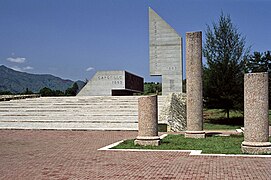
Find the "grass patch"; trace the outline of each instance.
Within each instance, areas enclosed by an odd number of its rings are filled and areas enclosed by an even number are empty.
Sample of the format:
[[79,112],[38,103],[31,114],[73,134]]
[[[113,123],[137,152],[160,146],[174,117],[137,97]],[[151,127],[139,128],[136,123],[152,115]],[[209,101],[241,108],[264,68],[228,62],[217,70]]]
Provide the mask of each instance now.
[[208,123],[204,123],[203,127],[205,131],[206,130],[231,130],[240,129],[241,126],[235,125],[230,125],[220,124]]
[[[232,130],[237,129],[244,126],[244,121],[243,112],[235,111],[230,111],[230,117],[228,120],[226,117],[226,113],[221,109],[205,109],[203,110],[204,120],[204,129],[207,130]],[[269,124],[271,127],[271,110],[269,110]]]
[[241,112],[235,111],[230,111],[230,117],[228,120],[226,117],[226,113],[221,109],[204,109],[203,113],[204,117],[204,129],[207,130],[234,130],[244,126],[244,120],[243,115]]
[[241,135],[232,135],[227,137],[221,136],[215,136],[207,137],[204,139],[200,139],[184,138],[184,135],[168,135],[168,136],[161,140],[161,145],[157,147],[149,146],[144,146],[134,145],[134,140],[127,140],[117,146],[116,146],[111,149],[147,149],[168,150],[202,150],[202,153],[209,154],[242,154],[241,149],[241,144],[243,141],[243,136]]

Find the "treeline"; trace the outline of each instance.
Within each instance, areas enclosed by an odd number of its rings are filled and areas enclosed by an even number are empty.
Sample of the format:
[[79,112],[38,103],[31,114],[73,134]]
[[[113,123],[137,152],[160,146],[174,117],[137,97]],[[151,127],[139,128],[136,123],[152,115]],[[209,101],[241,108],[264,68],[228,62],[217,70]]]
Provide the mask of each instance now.
[[[78,94],[79,88],[77,83],[74,83],[72,87],[66,89],[64,92],[59,90],[53,90],[47,87],[42,88],[38,93],[39,94],[44,97],[49,96],[76,96],[77,92]],[[15,94],[9,91],[0,91],[0,95],[15,95]],[[31,91],[27,88],[26,89],[24,92],[18,94],[24,95],[25,94],[35,94],[35,93]]]
[[145,82],[144,85],[144,93],[142,94],[146,95],[155,94],[162,95],[162,84],[157,82]]

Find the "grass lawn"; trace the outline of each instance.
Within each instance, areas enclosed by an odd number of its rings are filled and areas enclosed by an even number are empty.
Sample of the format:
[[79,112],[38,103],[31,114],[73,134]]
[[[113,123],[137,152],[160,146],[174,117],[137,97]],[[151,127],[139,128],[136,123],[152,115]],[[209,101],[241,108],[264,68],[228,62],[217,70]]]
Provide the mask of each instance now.
[[243,136],[239,135],[232,135],[227,137],[219,136],[214,136],[208,137],[204,139],[198,139],[184,138],[184,135],[168,135],[168,136],[161,140],[161,145],[157,147],[148,146],[144,146],[134,145],[134,140],[127,140],[117,146],[116,146],[111,149],[149,149],[170,150],[202,150],[202,153],[209,154],[242,154],[241,149],[241,144],[243,140]]
[[[203,113],[204,117],[204,129],[207,130],[232,130],[237,129],[244,126],[244,121],[243,114],[240,112],[234,111],[230,111],[230,118],[228,119],[226,118],[226,114],[220,109],[204,109]],[[271,110],[269,110],[269,123],[271,126]]]
[[230,117],[228,120],[226,117],[226,113],[222,111],[224,110],[218,109],[204,109],[203,113],[204,117],[204,129],[207,130],[233,130],[243,127],[244,121],[243,114],[239,112],[235,111],[230,111]]

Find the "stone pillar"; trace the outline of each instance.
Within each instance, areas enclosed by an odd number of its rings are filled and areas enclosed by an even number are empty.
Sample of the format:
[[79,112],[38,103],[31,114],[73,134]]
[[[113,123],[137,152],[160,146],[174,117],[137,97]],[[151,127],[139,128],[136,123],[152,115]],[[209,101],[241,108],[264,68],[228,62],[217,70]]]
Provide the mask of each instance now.
[[155,95],[153,96],[147,96],[139,97],[138,100],[138,135],[134,143],[140,145],[142,145],[147,146],[145,145],[158,146],[160,143],[160,139],[158,135],[158,117],[157,100],[157,96]]
[[271,153],[271,144],[269,141],[269,132],[268,109],[268,73],[249,73],[244,75],[244,140],[242,143],[242,149],[243,153],[259,154],[262,153]]
[[203,130],[203,106],[202,83],[202,32],[187,32],[186,35],[186,70],[187,86],[186,84],[187,90],[187,130],[185,133],[185,137],[190,138],[205,138],[205,133]]

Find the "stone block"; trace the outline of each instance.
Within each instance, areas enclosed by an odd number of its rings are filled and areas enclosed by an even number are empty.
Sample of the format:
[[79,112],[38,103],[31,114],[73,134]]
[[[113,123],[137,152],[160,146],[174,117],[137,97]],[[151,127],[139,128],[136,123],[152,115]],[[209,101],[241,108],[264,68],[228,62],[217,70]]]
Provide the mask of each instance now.
[[185,138],[197,138],[195,139],[201,138],[205,138],[206,136],[205,135],[205,131],[186,131],[185,134]]
[[148,146],[158,146],[162,143],[160,143],[160,139],[152,140],[144,140],[136,139],[134,142],[135,145]]
[[77,95],[78,96],[122,96],[133,95],[133,93],[139,93],[144,91],[144,80],[143,78],[133,74],[126,71],[98,71],[92,78],[81,90]]

